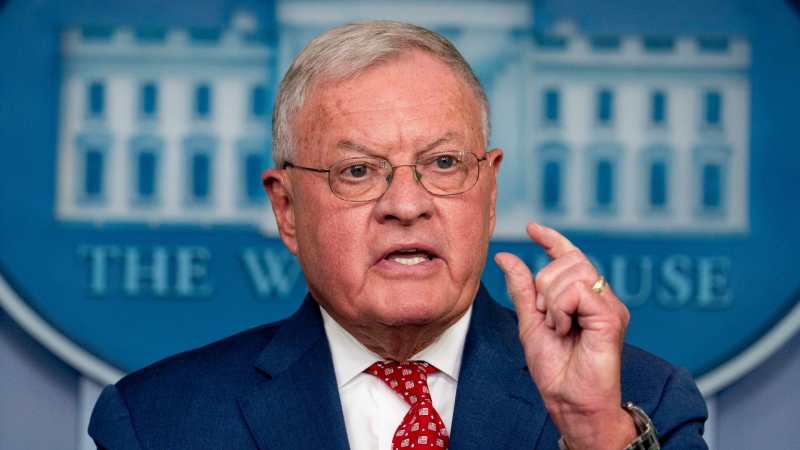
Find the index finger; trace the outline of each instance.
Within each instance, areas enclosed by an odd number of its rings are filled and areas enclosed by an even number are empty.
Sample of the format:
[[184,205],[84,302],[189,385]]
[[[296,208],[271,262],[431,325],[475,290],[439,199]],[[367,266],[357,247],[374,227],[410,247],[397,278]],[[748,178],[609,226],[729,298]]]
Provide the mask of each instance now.
[[555,230],[551,228],[540,225],[534,222],[530,222],[526,227],[526,231],[533,241],[540,246],[551,259],[555,259],[573,250],[579,249],[565,237]]

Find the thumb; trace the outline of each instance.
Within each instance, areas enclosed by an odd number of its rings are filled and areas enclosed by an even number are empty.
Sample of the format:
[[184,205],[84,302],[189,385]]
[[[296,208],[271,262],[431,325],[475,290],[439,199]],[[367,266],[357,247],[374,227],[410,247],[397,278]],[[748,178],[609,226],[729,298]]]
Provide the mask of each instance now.
[[531,320],[537,315],[541,315],[536,307],[535,301],[537,293],[532,273],[522,260],[513,254],[502,252],[496,254],[494,259],[504,273],[507,285],[508,291],[516,310],[521,323],[524,321]]

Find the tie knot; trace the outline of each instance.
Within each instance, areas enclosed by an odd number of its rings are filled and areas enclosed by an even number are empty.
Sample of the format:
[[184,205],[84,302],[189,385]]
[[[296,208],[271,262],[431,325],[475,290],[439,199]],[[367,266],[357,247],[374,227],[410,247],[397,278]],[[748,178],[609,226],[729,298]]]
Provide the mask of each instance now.
[[374,363],[365,372],[373,375],[377,377],[401,396],[405,402],[411,406],[425,400],[430,401],[430,395],[427,383],[427,374],[439,371],[435,367],[425,362],[417,361],[407,361],[402,363],[394,361],[383,361]]
[[391,360],[387,360],[385,361],[378,361],[371,365],[365,372],[371,373],[376,370],[382,371],[384,370],[401,371],[408,371],[410,370],[419,373],[433,373],[438,372],[438,369],[424,361],[411,361],[399,362]]

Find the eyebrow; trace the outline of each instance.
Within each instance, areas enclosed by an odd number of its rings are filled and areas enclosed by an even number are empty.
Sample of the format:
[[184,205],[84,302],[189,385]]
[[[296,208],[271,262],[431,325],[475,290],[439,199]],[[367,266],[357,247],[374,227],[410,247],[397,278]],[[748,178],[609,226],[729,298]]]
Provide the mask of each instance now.
[[[375,155],[381,153],[374,149],[348,140],[341,140],[334,146],[340,149],[349,150],[368,155]],[[444,143],[451,141],[457,136],[457,133],[447,132],[440,137],[423,147],[421,153],[429,151]]]
[[337,143],[334,147],[341,149],[354,151],[365,154],[373,154],[378,153],[371,148],[358,144],[348,140],[344,140]]

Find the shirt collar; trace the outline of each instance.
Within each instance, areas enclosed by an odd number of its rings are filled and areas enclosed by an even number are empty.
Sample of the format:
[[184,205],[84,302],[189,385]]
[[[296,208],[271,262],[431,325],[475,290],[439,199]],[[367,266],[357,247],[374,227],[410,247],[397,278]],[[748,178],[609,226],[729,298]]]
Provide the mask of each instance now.
[[[380,356],[368,349],[342,327],[320,307],[324,325],[330,347],[337,384],[340,389],[375,362],[383,360]],[[451,326],[430,345],[410,359],[415,360],[422,360],[429,363],[457,382],[460,368],[464,345],[472,311],[472,305],[464,316]]]

